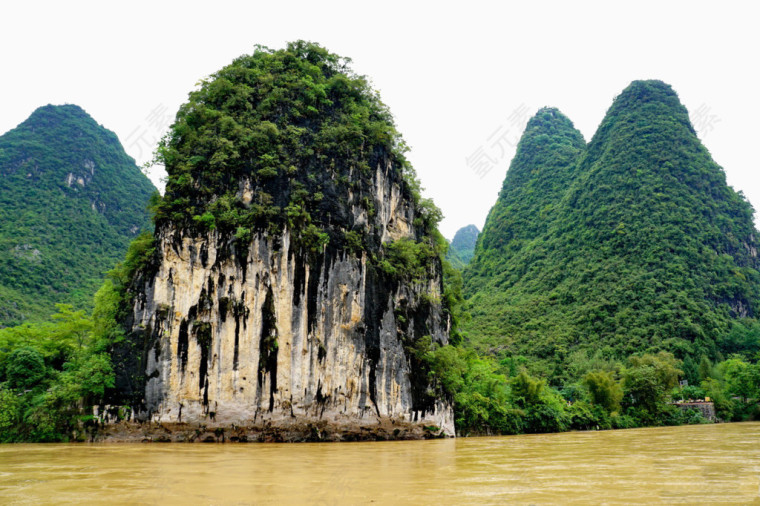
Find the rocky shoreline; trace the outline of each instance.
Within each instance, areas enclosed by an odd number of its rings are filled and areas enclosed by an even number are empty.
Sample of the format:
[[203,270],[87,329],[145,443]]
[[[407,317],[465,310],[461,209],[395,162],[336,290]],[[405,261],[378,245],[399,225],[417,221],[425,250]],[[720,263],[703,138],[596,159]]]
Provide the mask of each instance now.
[[229,426],[188,423],[124,422],[99,426],[90,435],[89,442],[116,443],[220,443],[287,442],[291,443],[304,442],[346,442],[369,441],[410,440],[432,439],[454,437],[436,426],[385,420],[377,424],[358,424],[350,426],[333,424],[325,421],[316,423],[294,422],[290,424],[274,424],[268,423],[242,427],[234,425]]

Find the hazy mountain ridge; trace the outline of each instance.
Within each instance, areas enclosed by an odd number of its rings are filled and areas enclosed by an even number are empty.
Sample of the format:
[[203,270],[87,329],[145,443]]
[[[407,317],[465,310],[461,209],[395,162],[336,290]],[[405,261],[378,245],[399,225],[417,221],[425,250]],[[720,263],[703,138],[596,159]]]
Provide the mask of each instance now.
[[454,237],[449,244],[449,248],[447,252],[446,258],[455,268],[462,269],[470,262],[474,253],[475,246],[480,232],[476,226],[471,224],[461,228],[455,233]]

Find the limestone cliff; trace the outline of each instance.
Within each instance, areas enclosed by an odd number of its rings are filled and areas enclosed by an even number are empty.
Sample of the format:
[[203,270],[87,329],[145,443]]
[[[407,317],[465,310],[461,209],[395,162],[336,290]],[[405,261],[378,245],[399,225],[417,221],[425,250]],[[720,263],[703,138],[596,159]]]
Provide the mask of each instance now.
[[[171,163],[166,163],[170,176],[163,207],[158,214],[153,255],[132,280],[126,323],[128,337],[114,352],[120,401],[132,403],[135,419],[153,422],[183,437],[198,428],[241,439],[342,439],[401,438],[454,433],[452,405],[429,380],[426,368],[414,348],[423,336],[442,346],[448,342],[449,320],[442,299],[441,265],[426,210],[404,176],[403,160],[390,149],[370,148],[361,166],[343,164],[339,155],[315,164],[312,156],[294,157],[286,168],[265,173],[244,165],[202,189],[199,182],[214,173],[204,166],[192,174],[192,184],[184,186]],[[227,198],[238,214],[231,225],[214,205]],[[174,211],[177,200],[195,201],[192,217]],[[270,207],[261,211],[262,195]]]

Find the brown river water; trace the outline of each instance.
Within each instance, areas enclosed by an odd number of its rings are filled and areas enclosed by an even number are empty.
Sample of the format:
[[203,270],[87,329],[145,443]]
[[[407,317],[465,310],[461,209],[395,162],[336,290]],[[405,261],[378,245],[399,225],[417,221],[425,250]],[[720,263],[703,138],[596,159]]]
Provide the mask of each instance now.
[[421,441],[353,443],[281,444],[62,444],[0,445],[0,504],[426,504],[760,504],[760,423],[747,423],[571,433]]

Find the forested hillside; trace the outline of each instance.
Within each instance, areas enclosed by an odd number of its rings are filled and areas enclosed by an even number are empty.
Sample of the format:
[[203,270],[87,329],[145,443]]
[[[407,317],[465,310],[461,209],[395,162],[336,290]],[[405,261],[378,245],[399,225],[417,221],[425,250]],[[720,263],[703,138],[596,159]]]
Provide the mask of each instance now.
[[45,319],[55,312],[55,303],[69,303],[82,308],[91,307],[93,296],[107,271],[122,259],[129,243],[141,230],[151,227],[146,206],[155,188],[125,152],[115,134],[96,123],[86,112],[76,105],[48,106],[37,109],[24,123],[0,137],[0,327]]
[[569,355],[580,350],[620,359],[636,353],[667,351],[694,363],[703,355],[713,359],[728,353],[758,348],[755,324],[759,298],[757,240],[750,203],[726,184],[725,175],[695,134],[687,112],[671,87],[659,81],[635,81],[616,98],[592,140],[585,149],[579,133],[556,111],[543,109],[530,121],[506,177],[503,190],[489,216],[470,267],[465,272],[465,291],[472,317],[464,328],[472,346],[501,357],[530,356],[534,369],[559,381],[565,374]]

